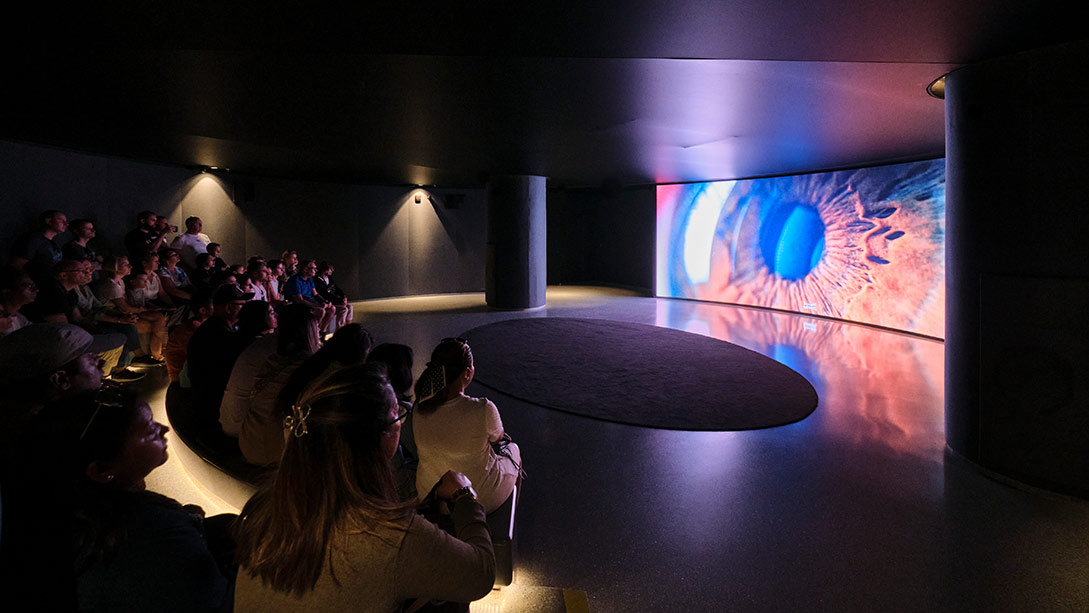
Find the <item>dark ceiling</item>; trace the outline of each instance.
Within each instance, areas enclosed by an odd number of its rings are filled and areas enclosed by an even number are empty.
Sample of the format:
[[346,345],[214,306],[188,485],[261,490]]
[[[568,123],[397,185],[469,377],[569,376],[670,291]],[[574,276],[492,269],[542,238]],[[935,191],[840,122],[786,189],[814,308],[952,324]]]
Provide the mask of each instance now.
[[62,22],[48,15],[21,22],[16,60],[6,65],[0,137],[167,163],[223,166],[245,174],[347,182],[471,186],[496,173],[537,174],[568,187],[722,179],[820,170],[944,155],[944,104],[924,92],[929,82],[962,64],[1083,36],[1084,8],[1073,14],[1029,0],[642,1],[619,3],[535,3],[518,7],[496,2],[399,3],[393,6],[273,11],[247,3],[91,3],[66,14]]

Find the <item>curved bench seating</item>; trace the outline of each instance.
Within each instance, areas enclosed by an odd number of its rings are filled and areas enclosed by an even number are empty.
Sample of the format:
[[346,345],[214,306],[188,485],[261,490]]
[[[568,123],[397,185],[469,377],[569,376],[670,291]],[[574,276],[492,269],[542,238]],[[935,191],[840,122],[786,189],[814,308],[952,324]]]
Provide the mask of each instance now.
[[238,446],[237,440],[224,434],[217,423],[210,423],[200,417],[193,406],[191,390],[182,388],[176,383],[171,383],[167,390],[165,403],[167,415],[171,426],[182,442],[207,463],[235,478],[255,486],[269,469],[252,465],[246,462]]
[[[217,423],[209,423],[198,415],[192,402],[191,390],[182,388],[176,383],[171,383],[167,390],[165,403],[167,415],[171,427],[184,444],[206,463],[240,481],[255,486],[270,469],[249,464],[244,459],[235,439],[224,434]],[[519,484],[502,506],[486,516],[496,558],[496,586],[506,586],[512,584],[514,548],[513,544],[514,524],[521,484]],[[414,464],[410,471],[398,477],[402,480],[414,486]]]
[[486,516],[487,523],[492,540],[496,566],[495,586],[508,586],[513,582],[514,534],[514,525],[518,499],[521,485],[516,485],[510,497],[498,508]]

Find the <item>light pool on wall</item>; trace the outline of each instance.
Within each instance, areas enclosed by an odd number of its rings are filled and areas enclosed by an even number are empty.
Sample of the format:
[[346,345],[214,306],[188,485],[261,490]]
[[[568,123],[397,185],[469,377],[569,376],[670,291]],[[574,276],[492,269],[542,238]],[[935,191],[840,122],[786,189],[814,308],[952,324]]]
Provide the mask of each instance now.
[[791,310],[884,326],[941,338],[944,334],[944,213],[945,191],[944,160],[938,160],[775,178],[658,186],[657,295]]

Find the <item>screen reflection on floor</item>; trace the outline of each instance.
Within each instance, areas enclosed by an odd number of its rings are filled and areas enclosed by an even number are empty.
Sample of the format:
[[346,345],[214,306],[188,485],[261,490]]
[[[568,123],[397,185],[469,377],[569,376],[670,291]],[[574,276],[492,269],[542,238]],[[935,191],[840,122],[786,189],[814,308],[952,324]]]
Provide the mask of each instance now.
[[817,410],[799,425],[819,419],[824,426],[854,442],[880,442],[893,451],[928,456],[944,448],[944,346],[942,342],[861,325],[795,314],[740,307],[727,307],[684,301],[660,300],[657,304],[657,325],[712,337],[742,346],[773,358],[800,373],[814,386],[820,398]]

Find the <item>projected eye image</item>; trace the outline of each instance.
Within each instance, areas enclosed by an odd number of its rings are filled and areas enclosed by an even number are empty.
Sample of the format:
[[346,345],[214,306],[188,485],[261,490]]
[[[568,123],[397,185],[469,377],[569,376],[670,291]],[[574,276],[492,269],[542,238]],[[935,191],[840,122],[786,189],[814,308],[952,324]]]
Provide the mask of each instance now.
[[657,196],[657,295],[782,309],[873,324],[944,338],[944,159],[853,170],[763,179],[658,186]]

